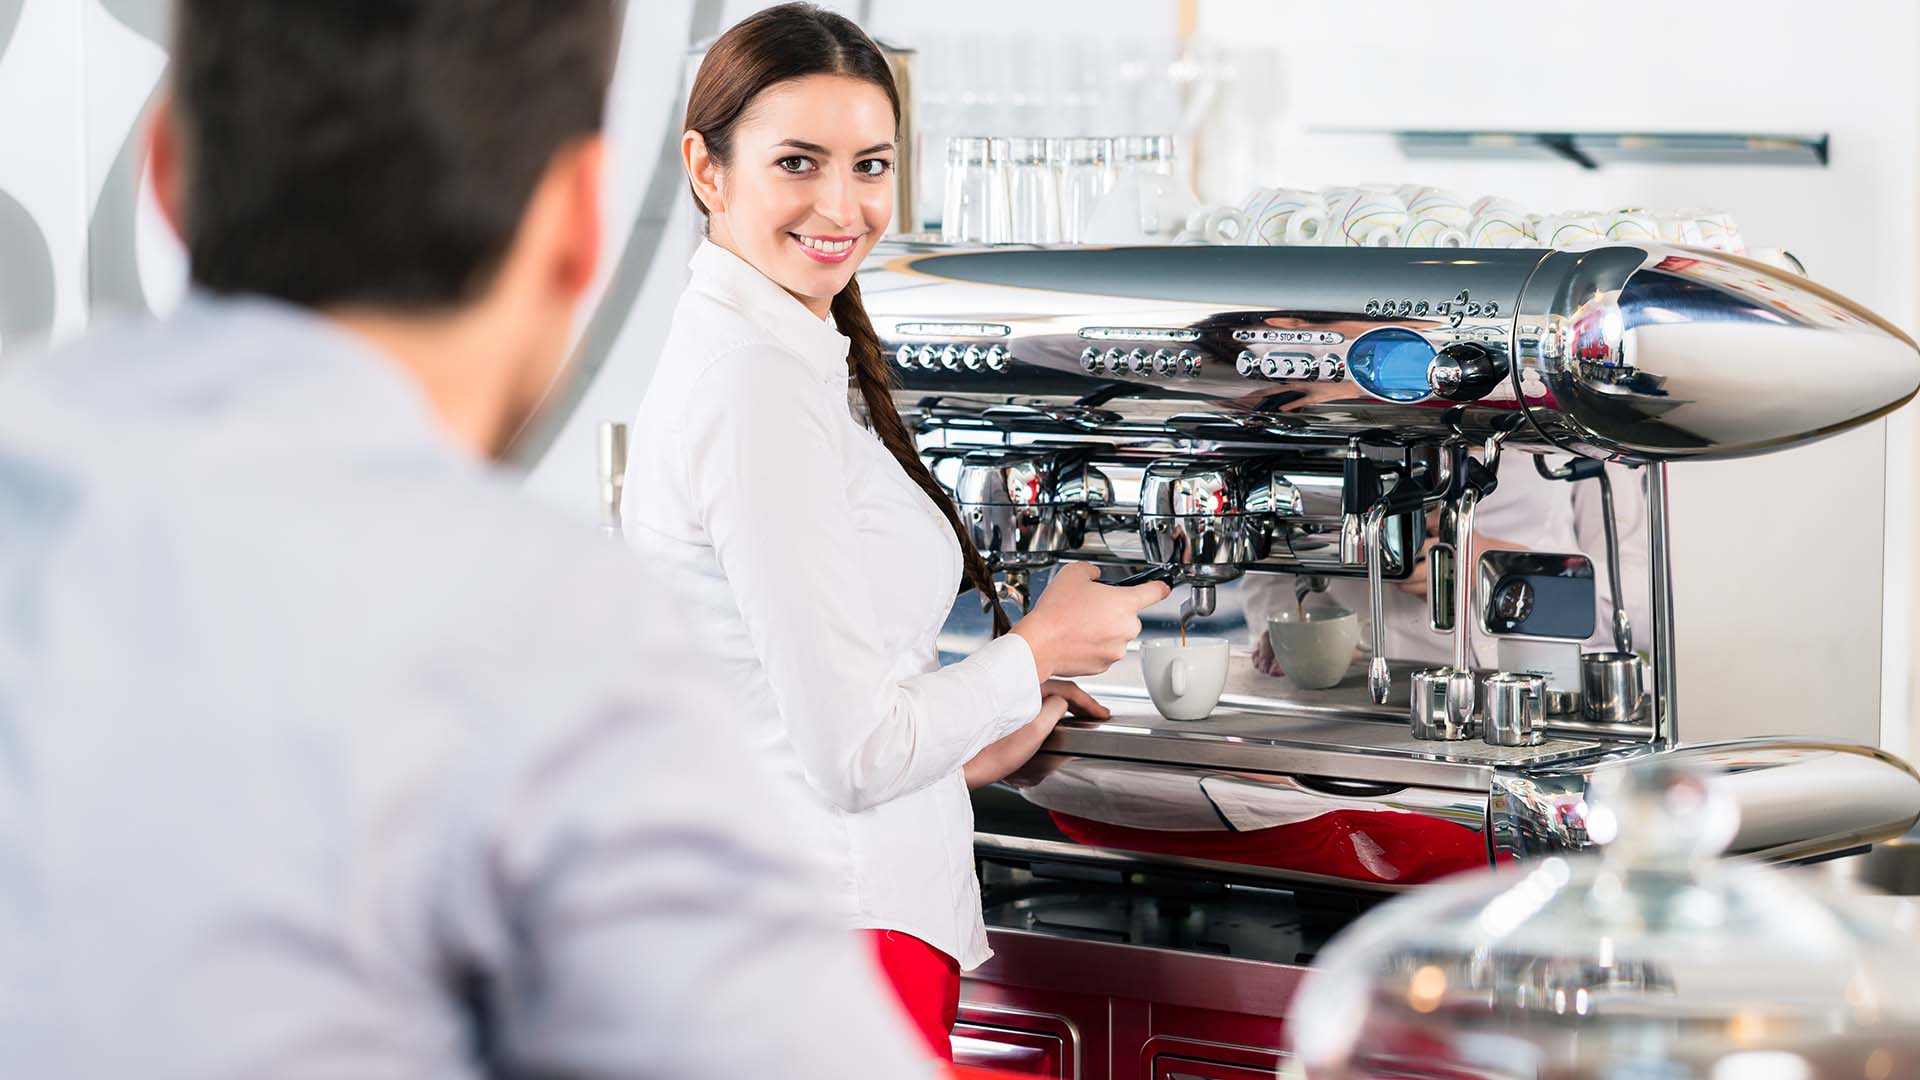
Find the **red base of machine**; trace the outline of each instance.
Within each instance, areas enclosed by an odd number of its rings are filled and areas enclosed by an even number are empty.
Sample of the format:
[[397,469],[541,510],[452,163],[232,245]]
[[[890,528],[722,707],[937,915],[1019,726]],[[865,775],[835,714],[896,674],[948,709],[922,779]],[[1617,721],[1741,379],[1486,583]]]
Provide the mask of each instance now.
[[1097,1080],[1271,1080],[1284,1058],[1286,1008],[1305,968],[993,929],[989,935],[997,956],[963,982],[960,1020],[954,1031],[955,1061],[1023,1075]]

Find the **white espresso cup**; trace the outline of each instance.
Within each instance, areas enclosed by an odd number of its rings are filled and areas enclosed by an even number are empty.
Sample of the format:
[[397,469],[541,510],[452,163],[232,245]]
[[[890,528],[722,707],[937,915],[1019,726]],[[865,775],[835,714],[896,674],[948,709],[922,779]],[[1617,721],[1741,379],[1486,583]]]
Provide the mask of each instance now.
[[1374,190],[1364,187],[1338,187],[1323,190],[1330,228],[1322,243],[1329,246],[1384,247],[1398,245],[1409,220],[1407,205],[1395,191]]
[[1510,201],[1496,198],[1485,198],[1475,203],[1474,217],[1468,231],[1470,246],[1478,248],[1512,248],[1533,246],[1535,242],[1531,217],[1524,208]]
[[1659,212],[1654,215],[1660,239],[1666,242],[1686,246],[1700,247],[1705,245],[1705,237],[1699,222],[1690,212]]
[[1659,239],[1658,223],[1650,212],[1636,208],[1623,208],[1607,214],[1603,219],[1607,240],[1630,242],[1652,241]]
[[1270,188],[1256,191],[1242,207],[1246,225],[1244,242],[1251,245],[1282,246],[1318,245],[1323,242],[1328,229],[1327,206],[1318,193],[1302,189]]
[[1731,214],[1721,211],[1695,209],[1680,211],[1692,215],[1701,234],[1704,246],[1717,250],[1737,254],[1745,253],[1745,245],[1737,224]]
[[1142,667],[1148,691],[1158,711],[1169,720],[1198,720],[1210,715],[1224,690],[1229,664],[1229,642],[1226,638],[1189,636],[1183,644],[1176,636],[1141,642]]
[[1407,206],[1408,220],[1401,236],[1401,246],[1456,248],[1467,246],[1472,213],[1456,194],[1441,188],[1406,185],[1397,192]]
[[1359,641],[1358,616],[1345,608],[1318,608],[1306,610],[1303,618],[1298,610],[1282,610],[1269,617],[1267,632],[1276,662],[1287,677],[1302,689],[1327,689],[1343,680],[1352,666]]
[[1246,230],[1246,219],[1242,210],[1231,207],[1215,206],[1198,209],[1188,216],[1185,228],[1175,242],[1195,244],[1238,244],[1243,240]]
[[1534,223],[1535,242],[1540,246],[1557,248],[1605,238],[1606,228],[1603,219],[1595,214],[1580,212],[1542,215]]

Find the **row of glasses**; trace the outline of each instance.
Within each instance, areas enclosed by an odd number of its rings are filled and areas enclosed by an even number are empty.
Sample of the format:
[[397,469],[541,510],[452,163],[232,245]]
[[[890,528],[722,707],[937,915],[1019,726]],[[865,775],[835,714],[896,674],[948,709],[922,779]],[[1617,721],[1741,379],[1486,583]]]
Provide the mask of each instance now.
[[[1142,191],[1144,176],[1171,176],[1174,171],[1172,138],[1164,135],[1122,137],[950,137],[947,142],[947,172],[941,236],[946,243],[1045,244],[1080,243],[1097,204],[1123,183]],[[1142,219],[1150,215],[1155,201],[1142,198]]]

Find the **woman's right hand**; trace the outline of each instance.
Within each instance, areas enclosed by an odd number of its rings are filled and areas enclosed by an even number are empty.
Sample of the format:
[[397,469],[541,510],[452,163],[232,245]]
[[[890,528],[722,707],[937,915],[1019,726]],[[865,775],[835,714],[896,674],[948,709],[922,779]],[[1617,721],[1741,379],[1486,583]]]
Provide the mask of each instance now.
[[1023,638],[1033,652],[1039,679],[1100,675],[1124,657],[1128,644],[1140,635],[1139,612],[1168,597],[1171,588],[1161,581],[1123,588],[1098,584],[1099,570],[1090,564],[1075,562],[1057,569],[1030,613],[1016,624],[1012,631]]

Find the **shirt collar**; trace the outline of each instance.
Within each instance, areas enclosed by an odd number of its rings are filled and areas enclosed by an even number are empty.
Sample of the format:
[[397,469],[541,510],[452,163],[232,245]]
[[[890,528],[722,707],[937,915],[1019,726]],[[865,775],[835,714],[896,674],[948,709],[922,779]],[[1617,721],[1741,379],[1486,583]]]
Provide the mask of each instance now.
[[709,240],[703,240],[690,262],[692,287],[733,307],[806,358],[825,377],[841,381],[847,380],[849,339],[838,331],[831,317],[823,321],[795,297],[736,254]]

